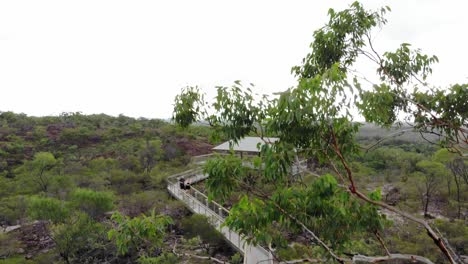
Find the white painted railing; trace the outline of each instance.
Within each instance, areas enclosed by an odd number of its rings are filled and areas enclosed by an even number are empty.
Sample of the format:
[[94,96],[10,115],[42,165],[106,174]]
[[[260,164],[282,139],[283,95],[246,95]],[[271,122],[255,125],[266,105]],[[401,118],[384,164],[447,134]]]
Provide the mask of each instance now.
[[[261,246],[254,246],[249,244],[237,233],[222,225],[225,219],[229,214],[229,210],[214,201],[210,201],[206,195],[192,186],[189,190],[182,190],[180,187],[179,179],[183,177],[185,181],[189,181],[192,185],[209,177],[203,173],[202,169],[193,169],[168,177],[168,186],[167,188],[172,195],[185,203],[192,212],[199,214],[205,215],[209,221],[217,230],[223,234],[227,241],[244,255],[244,264],[270,264],[274,263],[272,254]],[[290,169],[291,176],[297,175],[307,169],[306,161],[302,160],[297,163],[294,162]],[[192,162],[196,164],[202,164],[207,160],[213,157],[213,154],[197,156],[192,158]],[[246,161],[242,165],[249,167],[253,167],[252,163]]]
[[222,225],[224,223],[224,219],[229,215],[229,210],[217,203],[209,200],[207,196],[193,187],[188,190],[184,190],[180,189],[178,179],[183,176],[185,180],[193,181],[192,183],[202,178],[207,178],[203,174],[201,177],[201,171],[194,170],[172,176],[168,180],[168,186],[167,188],[172,195],[185,203],[192,212],[199,214],[205,215],[209,221],[227,240],[233,246],[244,255],[244,264],[255,264],[259,263],[268,264],[273,264],[273,255],[261,246],[254,246],[247,243],[246,240],[237,233]]
[[[216,156],[225,156],[230,154],[224,153],[210,153],[208,154],[193,156],[190,161],[194,164],[199,164],[199,165],[203,164],[208,160]],[[307,160],[302,159],[298,162],[293,162],[290,169],[290,172],[293,176],[306,170],[307,168]],[[247,167],[254,168],[253,164],[249,161],[245,161],[244,160],[243,165]]]
[[191,158],[191,162],[195,164],[204,164],[207,160],[211,159],[216,156],[223,156],[230,155],[227,153],[223,153],[219,152],[221,153],[212,153],[195,156],[192,156]]

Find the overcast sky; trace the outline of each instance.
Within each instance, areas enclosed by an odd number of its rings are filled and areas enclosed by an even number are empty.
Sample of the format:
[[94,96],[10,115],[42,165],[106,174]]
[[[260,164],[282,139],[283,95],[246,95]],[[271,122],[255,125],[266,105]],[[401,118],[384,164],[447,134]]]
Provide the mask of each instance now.
[[[111,115],[123,114],[134,117],[153,117],[166,118],[171,116],[173,98],[185,85],[199,85],[212,95],[216,85],[230,85],[235,80],[256,84],[258,93],[270,93],[283,90],[295,84],[289,70],[307,54],[313,31],[327,22],[327,8],[343,9],[353,1],[319,1],[315,0],[295,1],[224,1],[220,0],[152,1],[83,1],[43,1],[1,0],[0,5],[0,111],[22,112],[31,115],[56,115],[62,112],[105,113]],[[379,51],[394,50],[401,42],[408,42],[428,53],[437,55],[441,61],[434,69],[432,82],[443,87],[451,83],[468,82],[468,70],[466,64],[468,60],[468,1],[402,0],[395,1],[370,0],[362,2],[367,9],[374,9],[387,4],[393,9],[387,17],[390,22],[381,30],[375,32],[376,47]],[[368,74],[374,73],[369,69],[362,69]]]

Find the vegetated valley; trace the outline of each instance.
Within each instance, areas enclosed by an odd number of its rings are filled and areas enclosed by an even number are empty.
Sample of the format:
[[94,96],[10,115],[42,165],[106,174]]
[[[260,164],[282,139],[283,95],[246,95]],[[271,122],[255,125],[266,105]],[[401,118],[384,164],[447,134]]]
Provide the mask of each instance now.
[[[195,127],[185,132],[162,120],[133,119],[124,116],[114,117],[99,115],[86,116],[76,113],[69,113],[56,117],[30,117],[3,111],[0,115],[0,221],[2,229],[0,233],[0,263],[127,263],[146,262],[142,256],[160,256],[166,260],[160,263],[174,263],[173,246],[177,240],[176,252],[196,252],[201,255],[212,255],[227,260],[235,253],[206,221],[203,217],[191,215],[181,202],[168,198],[165,181],[166,176],[189,169],[191,156],[208,153],[211,149],[210,130],[204,127]],[[162,228],[164,232],[153,231],[147,221],[152,221],[151,213],[167,217],[158,220],[158,228]],[[115,235],[110,239],[110,230],[116,230]],[[115,241],[126,240],[117,245]]]
[[[222,140],[213,137],[211,128],[203,126],[192,126],[185,130],[163,120],[129,118],[124,116],[114,117],[103,115],[83,115],[79,113],[65,113],[59,116],[34,117],[8,112],[0,112],[0,263],[218,263],[222,261],[242,264],[242,258],[207,221],[203,216],[191,214],[182,203],[170,197],[166,189],[165,179],[170,175],[192,168],[191,157],[212,152],[211,148]],[[468,189],[466,170],[467,164],[451,153],[421,139],[418,134],[409,134],[383,141],[380,145],[354,157],[351,163],[359,186],[370,191],[383,186],[380,190],[381,199],[394,206],[428,217],[460,256],[467,254],[468,228],[466,224]],[[418,225],[388,212],[381,212],[387,215],[387,227],[381,237],[391,252],[418,254],[442,263],[445,259]],[[276,254],[281,261],[316,257],[317,246],[307,241],[300,231],[293,233],[289,231],[281,233],[290,243],[276,246]],[[342,249],[349,254],[386,255],[377,239],[357,235]],[[356,137],[361,146],[368,147],[392,132],[365,124]],[[322,175],[332,171],[328,166],[309,159],[308,167],[312,172]],[[245,190],[240,190],[223,203],[228,208],[239,199]],[[319,179],[314,174],[305,174],[304,181],[311,185]],[[197,188],[204,190],[201,182]]]
[[[269,264],[318,263],[468,263],[468,256],[468,153],[468,83],[456,83],[440,88],[430,84],[428,78],[439,59],[403,41],[394,51],[380,51],[374,37],[387,22],[388,6],[368,11],[357,1],[342,11],[328,10],[328,21],[314,32],[309,52],[291,71],[298,84],[271,96],[256,94],[253,83],[245,86],[238,80],[231,87],[215,86],[217,96],[209,100],[205,90],[197,86],[186,86],[174,99],[173,122],[151,119],[65,113],[58,116],[35,117],[9,112],[0,112],[0,264],[27,263],[129,263],[152,264],[193,263]],[[362,59],[375,70],[361,74],[358,59]],[[221,143],[225,143],[216,155],[202,156]]]

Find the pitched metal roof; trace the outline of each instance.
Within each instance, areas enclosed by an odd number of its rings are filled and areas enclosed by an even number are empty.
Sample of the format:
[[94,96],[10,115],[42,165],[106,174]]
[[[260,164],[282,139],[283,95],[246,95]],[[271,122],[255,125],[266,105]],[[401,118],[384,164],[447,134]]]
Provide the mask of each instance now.
[[[258,153],[260,152],[258,148],[257,147],[258,144],[262,145],[266,142],[275,142],[279,140],[278,138],[266,137],[262,138],[258,137],[245,137],[241,139],[240,139],[238,143],[233,145],[233,149],[234,151],[245,152],[253,152]],[[213,150],[224,151],[229,151],[230,149],[230,141],[227,141],[213,148]]]

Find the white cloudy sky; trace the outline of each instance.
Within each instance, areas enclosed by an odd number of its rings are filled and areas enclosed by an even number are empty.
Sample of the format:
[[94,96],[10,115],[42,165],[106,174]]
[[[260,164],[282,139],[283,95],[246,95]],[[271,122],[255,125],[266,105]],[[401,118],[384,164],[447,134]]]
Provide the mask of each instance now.
[[[324,24],[328,7],[343,9],[353,1],[339,1],[293,0],[289,1],[199,0],[145,1],[91,0],[73,1],[1,0],[0,5],[0,111],[23,112],[30,115],[45,115],[58,114],[64,111],[79,111],[86,113],[124,114],[135,117],[171,117],[173,97],[186,85],[199,85],[212,94],[216,85],[229,85],[235,80],[255,83],[259,93],[272,93],[294,85],[294,79],[290,73],[291,66],[297,65],[307,52],[313,31]],[[466,64],[468,60],[468,0],[434,0],[368,0],[362,1],[367,8],[373,9],[385,5],[391,6],[392,11],[388,16],[389,24],[376,34],[377,49],[383,51],[396,48],[401,42],[408,42],[428,53],[438,55],[441,63],[434,68],[433,83],[444,86],[458,82],[468,82],[468,72]]]

